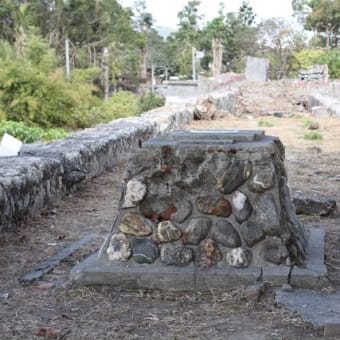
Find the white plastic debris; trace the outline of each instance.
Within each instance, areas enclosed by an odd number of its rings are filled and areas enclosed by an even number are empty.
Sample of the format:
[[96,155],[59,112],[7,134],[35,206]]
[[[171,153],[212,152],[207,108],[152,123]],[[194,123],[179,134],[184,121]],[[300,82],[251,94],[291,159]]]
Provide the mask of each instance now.
[[13,156],[17,156],[20,150],[23,143],[19,140],[12,136],[6,133],[5,133],[0,143],[0,157]]

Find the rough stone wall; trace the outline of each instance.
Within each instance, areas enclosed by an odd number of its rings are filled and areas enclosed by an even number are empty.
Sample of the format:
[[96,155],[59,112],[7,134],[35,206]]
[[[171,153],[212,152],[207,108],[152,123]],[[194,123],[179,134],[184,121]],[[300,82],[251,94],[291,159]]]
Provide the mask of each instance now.
[[310,94],[308,97],[308,106],[311,112],[315,111],[316,110],[320,110],[324,113],[322,115],[328,114],[326,115],[337,117],[335,118],[340,118],[340,101],[337,97],[333,97],[324,92],[319,89],[314,89]]
[[307,242],[303,227],[297,219],[290,198],[284,164],[284,147],[277,137],[265,137],[262,131],[233,131],[221,133],[212,132],[186,132],[180,131],[149,141],[129,162],[125,190],[122,196],[120,213],[105,254],[110,261],[146,264],[184,266],[194,262],[198,268],[227,265],[238,268],[272,264],[301,265],[304,261]]
[[329,92],[330,96],[331,96],[340,100],[340,81],[331,81],[329,84]]
[[328,81],[328,66],[326,65],[315,65],[306,70],[300,70],[299,74],[301,80],[309,82],[322,81]]

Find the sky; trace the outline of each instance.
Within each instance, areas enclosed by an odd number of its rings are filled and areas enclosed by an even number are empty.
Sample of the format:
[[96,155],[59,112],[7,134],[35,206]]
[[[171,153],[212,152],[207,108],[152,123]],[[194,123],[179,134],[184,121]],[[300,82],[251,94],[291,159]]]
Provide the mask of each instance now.
[[[178,22],[177,13],[187,4],[188,0],[146,0],[147,11],[151,13],[156,21],[156,26],[162,26],[176,29]],[[248,0],[249,4],[253,7],[253,9],[256,14],[256,21],[258,22],[264,19],[275,17],[282,17],[290,20],[292,16],[291,0]],[[208,21],[217,16],[220,0],[201,0],[200,11],[204,16],[205,21]],[[225,5],[225,12],[237,12],[243,0],[226,0],[228,1],[223,1]],[[125,7],[133,7],[134,0],[118,0]]]

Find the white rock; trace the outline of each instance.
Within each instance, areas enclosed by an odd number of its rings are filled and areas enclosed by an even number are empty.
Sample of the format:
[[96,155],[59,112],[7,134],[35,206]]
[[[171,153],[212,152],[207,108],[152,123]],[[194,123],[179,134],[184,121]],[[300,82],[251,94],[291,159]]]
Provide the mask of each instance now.
[[226,258],[226,262],[230,265],[237,268],[241,268],[248,267],[250,263],[251,259],[250,258],[250,252],[240,247],[233,249],[229,252],[227,253]]
[[121,233],[119,233],[112,236],[110,243],[106,251],[107,254],[110,261],[117,262],[123,262],[128,260],[131,255],[131,250],[129,241],[125,234]]
[[135,207],[139,204],[138,203],[142,201],[146,193],[146,185],[138,180],[133,179],[128,182],[124,199],[122,206],[122,208],[128,208]]
[[247,199],[247,196],[243,194],[243,193],[239,191],[235,191],[232,197],[232,203],[235,208],[239,211],[241,211],[243,208]]

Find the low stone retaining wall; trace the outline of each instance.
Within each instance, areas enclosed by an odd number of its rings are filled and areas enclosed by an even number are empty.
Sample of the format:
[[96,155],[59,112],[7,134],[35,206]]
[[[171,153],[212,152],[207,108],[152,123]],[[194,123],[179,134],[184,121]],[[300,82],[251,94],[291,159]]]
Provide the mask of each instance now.
[[[0,232],[7,231],[17,222],[28,216],[36,213],[53,201],[61,197],[66,193],[77,189],[80,183],[113,167],[122,159],[127,159],[129,154],[137,150],[142,142],[150,138],[164,133],[174,129],[178,129],[191,122],[193,118],[193,105],[187,105],[184,100],[181,104],[170,105],[147,112],[138,117],[121,119],[77,132],[64,139],[42,144],[36,144],[24,145],[18,157],[8,157],[0,158]],[[222,94],[211,94],[218,97],[220,102],[228,108],[235,102],[234,96],[226,92]]]
[[340,119],[340,100],[327,94],[328,93],[323,93],[319,90],[315,90],[311,92],[308,98],[308,106],[313,115],[317,118],[324,116],[333,116]]

